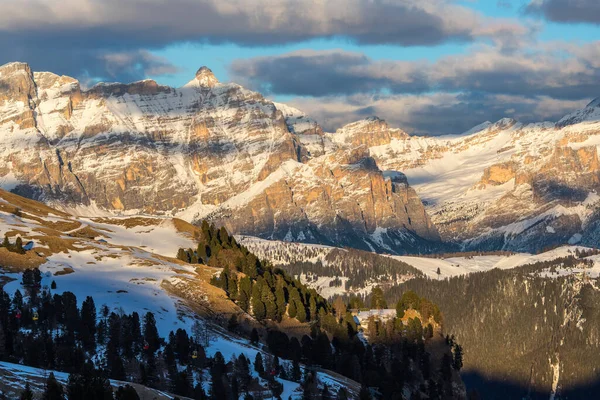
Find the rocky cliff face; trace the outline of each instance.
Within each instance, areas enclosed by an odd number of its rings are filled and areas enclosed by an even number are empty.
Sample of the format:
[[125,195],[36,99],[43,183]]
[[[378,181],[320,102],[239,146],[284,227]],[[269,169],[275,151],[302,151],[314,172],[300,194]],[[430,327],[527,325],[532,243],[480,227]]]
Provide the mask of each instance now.
[[348,245],[395,253],[430,242],[434,245],[440,239],[418,196],[400,173],[382,172],[367,150],[369,145],[386,143],[404,135],[399,131],[392,132],[380,121],[370,121],[372,136],[364,140],[359,137],[339,143],[328,138],[317,124],[297,110],[268,101],[259,94],[234,84],[221,84],[207,67],[200,68],[193,80],[180,89],[162,86],[151,80],[125,84],[100,84],[83,91],[76,79],[45,72],[32,72],[27,64],[13,63],[0,67],[0,187],[85,214],[154,214],[177,215],[193,220],[208,217],[236,232],[274,238]]
[[[595,101],[585,108],[567,116],[556,123],[542,123],[525,125],[511,119],[504,119],[494,123],[485,123],[461,136],[429,138],[405,136],[395,136],[388,140],[374,140],[368,144],[370,153],[382,170],[401,170],[426,204],[444,240],[460,243],[468,249],[506,249],[524,251],[536,251],[548,246],[566,243],[600,244],[599,216],[597,210],[600,205],[600,171],[598,159],[598,147],[600,143],[600,101]],[[357,129],[351,136],[363,139],[370,136],[367,129]],[[332,136],[344,133],[344,128]],[[347,141],[347,133],[340,140]],[[374,137],[386,137],[380,133]]]

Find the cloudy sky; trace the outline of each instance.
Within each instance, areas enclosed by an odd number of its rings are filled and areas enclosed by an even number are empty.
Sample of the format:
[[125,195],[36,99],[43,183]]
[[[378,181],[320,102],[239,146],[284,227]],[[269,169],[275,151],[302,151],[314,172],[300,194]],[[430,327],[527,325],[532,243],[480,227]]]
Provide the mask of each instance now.
[[460,133],[484,121],[510,117],[526,122],[556,119],[600,96],[600,0],[587,0],[0,0],[0,64],[12,61],[28,61],[34,70],[47,70],[76,77],[86,85],[100,80],[127,82],[147,78],[176,87],[187,83],[202,64],[212,69],[221,81],[233,81],[262,92],[272,99],[297,106],[317,119],[328,131],[365,116],[377,115],[412,133],[433,135]]

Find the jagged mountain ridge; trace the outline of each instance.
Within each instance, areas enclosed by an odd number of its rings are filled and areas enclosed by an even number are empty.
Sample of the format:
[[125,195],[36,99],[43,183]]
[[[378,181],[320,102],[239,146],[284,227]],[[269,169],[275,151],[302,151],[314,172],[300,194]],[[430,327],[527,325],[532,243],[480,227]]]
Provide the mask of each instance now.
[[292,111],[238,85],[220,83],[208,68],[201,68],[194,79],[181,88],[170,88],[149,80],[129,84],[101,83],[85,91],[75,79],[46,72],[32,72],[27,64],[13,63],[0,67],[0,187],[85,215],[124,214],[154,214],[177,215],[190,221],[207,218],[237,233],[280,239],[327,243],[395,253],[433,249],[439,245],[439,236],[420,200],[401,173],[383,174],[365,146],[339,145],[328,140],[319,125],[301,117],[291,124]]
[[600,245],[599,216],[597,211],[600,199],[597,194],[600,188],[600,166],[597,149],[600,144],[600,101],[596,100],[583,109],[566,116],[556,123],[548,122],[524,124],[512,119],[503,119],[495,123],[486,122],[461,135],[433,137],[410,136],[388,126],[386,122],[378,119],[371,119],[349,125],[328,136],[331,141],[360,141],[370,138],[369,154],[383,171],[402,171],[425,203],[444,241],[460,243],[467,250],[486,250],[539,251],[549,246],[568,244]]

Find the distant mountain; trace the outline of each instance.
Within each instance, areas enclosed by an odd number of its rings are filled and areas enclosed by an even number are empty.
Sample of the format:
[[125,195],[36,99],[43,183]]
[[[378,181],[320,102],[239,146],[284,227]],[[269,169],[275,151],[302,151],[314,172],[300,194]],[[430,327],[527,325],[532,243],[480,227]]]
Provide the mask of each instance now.
[[385,122],[369,120],[349,125],[331,136],[333,140],[359,141],[370,138],[369,154],[383,171],[402,171],[425,203],[430,214],[444,241],[458,243],[466,250],[491,250],[536,251],[562,244],[600,245],[600,216],[598,212],[600,184],[600,164],[598,158],[598,147],[600,143],[600,100],[596,100],[583,109],[566,116],[556,123],[523,124],[511,119],[503,119],[495,123],[484,123],[460,136],[422,137],[408,136],[388,127]]
[[381,143],[387,138],[357,140],[341,143],[330,140],[316,123],[296,109],[274,103],[238,85],[220,83],[208,68],[202,67],[189,83],[180,88],[163,87],[150,79],[129,84],[102,83],[84,91],[76,79],[45,72],[32,72],[27,64],[13,63],[0,67],[0,187],[81,215],[145,214],[178,216],[189,221],[206,218],[237,233],[270,238],[340,245],[393,253],[431,251],[440,248],[440,237],[417,195],[401,173],[384,173],[369,154],[367,146]]
[[597,152],[600,141],[600,99],[558,121],[526,124],[510,119],[483,123],[459,136],[414,137],[376,117],[356,121],[332,133],[325,133],[318,123],[300,110],[271,101],[238,85],[220,83],[207,67],[200,68],[194,78],[181,88],[164,87],[149,79],[128,84],[102,83],[83,91],[76,79],[45,72],[32,72],[27,64],[13,63],[0,67],[0,187],[81,215],[170,215],[194,222],[205,218],[236,233],[270,239],[353,247],[370,251],[399,254],[454,250],[489,250],[536,251],[563,244],[600,245],[600,213],[596,212],[599,204],[600,168]]

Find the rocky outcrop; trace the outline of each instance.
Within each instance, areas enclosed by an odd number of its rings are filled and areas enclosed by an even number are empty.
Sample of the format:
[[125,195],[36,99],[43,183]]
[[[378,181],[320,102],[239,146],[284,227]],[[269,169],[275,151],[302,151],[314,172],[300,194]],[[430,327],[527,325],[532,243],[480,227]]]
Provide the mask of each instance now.
[[538,251],[547,246],[585,241],[587,232],[592,237],[598,237],[590,226],[597,226],[595,221],[600,218],[593,210],[599,205],[600,180],[598,154],[600,127],[600,100],[554,123],[522,124],[513,119],[503,119],[495,123],[485,123],[464,134],[451,137],[428,138],[416,137],[393,138],[388,145],[374,144],[368,150],[382,170],[402,170],[419,195],[426,203],[443,240],[460,243],[469,249],[503,249],[527,251]]
[[[314,159],[303,165],[293,164],[282,178],[239,208],[230,210],[222,209],[208,217],[223,224],[233,231],[251,235],[259,232],[261,237],[282,238],[293,241],[313,241],[362,248],[369,250],[379,249],[402,253],[406,251],[398,236],[411,235],[422,242],[439,242],[439,236],[416,193],[402,176],[386,177],[364,148],[350,152],[342,150]],[[238,218],[230,218],[234,212],[240,213]]]
[[480,187],[485,188],[486,185],[492,185],[494,186],[501,185],[507,182],[516,177],[516,173],[517,165],[512,162],[507,162],[505,163],[497,164],[492,166],[485,169],[483,176],[480,182]]
[[331,138],[336,142],[354,146],[359,146],[364,145],[370,147],[385,145],[389,144],[392,139],[405,139],[409,137],[405,132],[399,129],[391,129],[387,122],[377,117],[371,117],[346,125],[337,131]]
[[389,128],[384,121],[373,119],[362,124],[370,133],[362,140],[358,134],[347,143],[337,143],[329,139],[315,122],[297,110],[271,102],[260,95],[235,84],[221,84],[207,67],[202,67],[188,84],[180,88],[163,87],[150,79],[126,84],[101,83],[83,92],[76,79],[49,73],[32,73],[27,64],[10,64],[0,69],[0,184],[18,193],[83,213],[101,213],[181,215],[191,221],[207,217],[230,228],[234,232],[275,238],[349,245],[395,253],[405,251],[403,246],[409,241],[413,247],[419,242],[435,244],[440,239],[419,198],[400,173],[383,173],[367,150],[370,145],[388,143],[394,138],[405,137],[403,132]]

